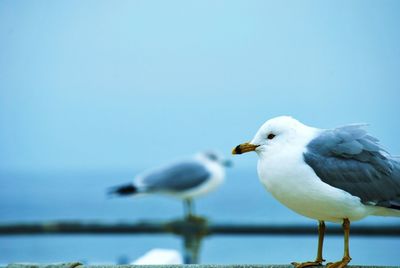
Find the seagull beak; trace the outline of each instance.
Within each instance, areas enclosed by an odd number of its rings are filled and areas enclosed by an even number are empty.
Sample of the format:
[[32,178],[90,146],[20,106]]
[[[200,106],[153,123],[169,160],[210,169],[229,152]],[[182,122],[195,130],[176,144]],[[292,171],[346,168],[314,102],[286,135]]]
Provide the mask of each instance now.
[[249,143],[244,143],[237,146],[232,150],[232,154],[239,154],[246,153],[251,151],[255,151],[255,149],[260,145],[256,145]]

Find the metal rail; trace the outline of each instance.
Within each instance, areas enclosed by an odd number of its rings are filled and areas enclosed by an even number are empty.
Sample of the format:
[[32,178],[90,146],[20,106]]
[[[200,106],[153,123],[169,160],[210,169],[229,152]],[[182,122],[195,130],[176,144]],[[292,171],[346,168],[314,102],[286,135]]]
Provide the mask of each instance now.
[[[175,220],[173,221],[164,221],[158,222],[146,221],[134,223],[96,223],[66,222],[60,221],[44,223],[24,223],[0,224],[0,235],[4,236],[15,235],[39,235],[62,234],[117,234],[156,234],[167,233],[179,235],[185,232],[201,233],[203,236],[216,235],[298,235],[317,235],[317,226],[309,225],[285,225],[263,224],[238,224],[201,222],[182,220]],[[400,236],[400,225],[374,225],[352,226],[351,231],[351,236]],[[335,226],[329,226],[326,231],[326,235],[342,235],[343,232],[339,225]]]

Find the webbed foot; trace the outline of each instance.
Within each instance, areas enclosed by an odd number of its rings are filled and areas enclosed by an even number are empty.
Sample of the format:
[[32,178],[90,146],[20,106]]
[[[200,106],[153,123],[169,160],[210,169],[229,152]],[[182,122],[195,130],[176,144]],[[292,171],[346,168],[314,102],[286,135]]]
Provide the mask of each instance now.
[[329,263],[325,266],[328,268],[343,268],[347,266],[347,265],[351,260],[351,258],[346,256],[345,255],[342,260],[337,262]]

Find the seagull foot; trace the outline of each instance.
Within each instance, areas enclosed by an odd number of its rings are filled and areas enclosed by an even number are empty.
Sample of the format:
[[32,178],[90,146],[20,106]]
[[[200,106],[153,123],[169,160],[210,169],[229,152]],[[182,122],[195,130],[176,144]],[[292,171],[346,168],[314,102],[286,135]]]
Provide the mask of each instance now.
[[322,266],[322,262],[326,260],[315,260],[317,261],[312,261],[300,263],[294,262],[290,263],[296,268],[301,268],[315,266]]
[[349,257],[345,257],[340,261],[332,263],[328,263],[326,266],[326,268],[342,268],[346,267],[349,262],[350,262],[351,258]]

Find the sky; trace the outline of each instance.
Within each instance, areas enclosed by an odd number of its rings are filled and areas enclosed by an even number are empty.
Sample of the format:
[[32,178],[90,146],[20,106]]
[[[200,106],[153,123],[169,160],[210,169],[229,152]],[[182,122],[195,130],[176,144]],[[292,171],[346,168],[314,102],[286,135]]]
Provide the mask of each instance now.
[[[280,115],[290,115],[309,125],[324,128],[329,128],[350,123],[370,123],[369,131],[380,139],[387,149],[394,154],[400,154],[399,98],[400,94],[400,1],[122,1],[2,1],[0,7],[0,170],[29,170],[100,169],[142,169],[206,149],[216,149],[228,156],[235,145],[251,139],[261,124],[268,119]],[[256,155],[249,155],[234,162],[239,168],[255,167]]]

